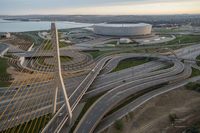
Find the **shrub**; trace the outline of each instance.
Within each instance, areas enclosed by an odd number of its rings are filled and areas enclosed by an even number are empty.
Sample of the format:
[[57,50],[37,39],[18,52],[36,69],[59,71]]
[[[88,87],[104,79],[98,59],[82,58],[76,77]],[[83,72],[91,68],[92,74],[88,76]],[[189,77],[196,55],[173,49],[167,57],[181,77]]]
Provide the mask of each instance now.
[[169,119],[172,124],[174,124],[176,119],[177,119],[177,118],[176,114],[169,114]]
[[200,84],[198,83],[191,82],[187,84],[186,87],[186,88],[190,90],[194,90],[198,92],[200,92]]
[[123,125],[124,127],[122,120],[119,120],[115,122],[115,128],[120,131],[123,130]]

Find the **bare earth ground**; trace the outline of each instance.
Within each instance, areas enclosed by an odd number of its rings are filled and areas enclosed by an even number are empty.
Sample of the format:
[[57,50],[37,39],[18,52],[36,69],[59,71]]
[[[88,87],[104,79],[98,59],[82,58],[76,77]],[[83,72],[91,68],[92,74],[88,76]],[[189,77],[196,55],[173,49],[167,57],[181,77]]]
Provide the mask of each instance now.
[[15,81],[20,82],[20,81],[24,83],[26,82],[29,83],[34,80],[34,82],[37,82],[46,81],[52,78],[52,75],[50,74],[35,73],[29,74],[31,73],[25,73],[17,71],[12,67],[9,67],[7,70],[8,73],[12,75],[12,77],[14,80]]
[[[185,126],[189,126],[193,123],[199,121],[200,121],[200,93],[193,91],[180,88],[180,89],[172,91],[152,99],[133,112],[126,116],[122,119],[123,124],[123,128],[120,131],[116,129],[115,124],[106,130],[105,133],[177,133],[182,132],[185,127]],[[176,114],[177,118],[178,118],[176,121],[174,127],[172,124],[169,119],[169,114]]]

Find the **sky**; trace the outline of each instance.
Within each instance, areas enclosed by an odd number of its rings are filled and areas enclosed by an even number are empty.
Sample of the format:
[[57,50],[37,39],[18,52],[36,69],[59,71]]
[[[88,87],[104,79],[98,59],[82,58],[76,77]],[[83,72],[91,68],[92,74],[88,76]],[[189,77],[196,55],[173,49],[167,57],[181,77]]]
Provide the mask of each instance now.
[[27,15],[36,14],[47,15],[51,14],[72,15],[150,15],[155,14],[153,15],[166,14],[200,14],[200,0],[0,0],[0,15]]

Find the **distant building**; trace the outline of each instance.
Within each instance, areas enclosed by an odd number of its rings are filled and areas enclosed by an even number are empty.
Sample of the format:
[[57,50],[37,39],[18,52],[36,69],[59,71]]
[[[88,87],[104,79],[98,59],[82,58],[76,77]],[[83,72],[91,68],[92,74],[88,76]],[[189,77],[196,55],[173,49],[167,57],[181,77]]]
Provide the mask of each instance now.
[[105,23],[101,24],[97,24],[93,26],[94,32],[95,34],[111,36],[140,36],[147,35],[151,34],[152,29],[152,25],[144,23],[132,24],[108,24]]
[[61,39],[60,42],[64,42],[65,43],[70,44],[73,43],[69,40],[65,39]]
[[38,34],[41,38],[46,39],[51,39],[51,34],[47,32],[38,32]]
[[42,32],[41,35],[45,37],[45,38],[49,35],[51,34],[47,32]]
[[128,44],[132,42],[132,40],[128,38],[120,38],[119,43],[120,44]]
[[11,35],[8,31],[7,33],[1,34],[1,38],[10,38],[11,36]]

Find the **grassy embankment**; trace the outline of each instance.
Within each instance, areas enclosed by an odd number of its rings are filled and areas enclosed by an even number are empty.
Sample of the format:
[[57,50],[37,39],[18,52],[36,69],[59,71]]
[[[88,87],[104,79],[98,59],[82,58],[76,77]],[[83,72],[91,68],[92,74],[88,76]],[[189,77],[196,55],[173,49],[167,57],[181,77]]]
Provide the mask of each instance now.
[[[200,61],[197,61],[197,65],[200,66]],[[200,54],[199,57],[198,55],[196,59],[199,60],[200,60]]]
[[[72,61],[74,59],[72,57],[66,56],[60,56],[61,63],[66,63],[64,62]],[[48,66],[52,66],[53,65],[47,64],[45,62],[45,58],[39,58],[38,61],[39,64]]]
[[[155,45],[171,45],[180,44],[191,43],[200,42],[200,35],[175,35],[176,38],[175,39],[168,42],[160,43]],[[115,44],[118,42],[116,41],[111,41],[107,43],[105,44]],[[129,43],[132,44],[137,44],[137,42],[132,42],[134,43]],[[123,46],[123,45],[124,44],[120,45]],[[107,47],[109,47],[108,45]]]
[[6,87],[10,85],[11,83],[10,84],[9,80],[11,77],[11,75],[7,73],[7,68],[9,67],[8,62],[8,60],[3,58],[0,58],[0,87]]
[[119,71],[124,69],[139,65],[143,64],[148,62],[150,60],[147,58],[142,59],[138,59],[130,58],[132,59],[127,59],[120,61],[116,68],[111,72],[114,72]]
[[166,43],[165,44],[167,45],[178,44],[181,43],[179,44],[187,43],[191,43],[200,42],[200,36],[198,35],[176,35],[176,39],[173,40]]
[[[149,52],[153,52],[159,50],[159,48],[162,48],[169,47],[174,50],[184,47],[188,45],[190,45],[190,43],[200,43],[200,35],[176,35],[176,39],[173,40],[168,42],[158,44],[154,44],[145,46],[139,46],[123,47],[119,47],[117,48],[121,48],[126,51],[140,51],[142,52],[144,50],[148,50]],[[101,52],[91,52],[92,55],[99,54],[103,53],[103,51]],[[110,46],[105,46],[105,48],[113,48],[113,45],[112,47]],[[183,44],[185,45],[182,45]]]
[[196,82],[191,82],[187,84],[186,87],[187,89],[192,90],[199,92],[200,92],[200,83]]
[[[191,82],[187,84],[186,87],[186,88],[191,90],[195,90],[199,92],[200,92],[200,83],[195,82]],[[200,71],[194,68],[192,68],[192,73],[191,77],[200,76]],[[200,55],[195,59],[200,60]],[[200,66],[200,62],[197,62],[197,65]]]
[[191,77],[200,76],[200,71],[194,68],[192,68],[192,72]]
[[61,63],[69,62],[67,61],[72,61],[74,59],[72,57],[66,56],[62,56],[60,57]]
[[81,112],[75,122],[73,126],[74,127],[72,127],[70,132],[73,132],[76,127],[78,124],[78,123],[84,115],[89,108],[91,107],[94,102],[98,100],[101,96],[102,95],[100,95],[95,97],[88,99],[90,100],[87,100],[82,110],[81,111]]
[[179,29],[180,28],[169,28],[171,29],[164,28],[160,28],[158,29],[154,29],[154,31],[165,34],[167,33],[178,32],[184,31]]
[[[200,76],[200,71],[194,68],[192,68],[192,72],[191,77]],[[200,60],[200,55],[195,59]],[[200,66],[200,62],[197,62],[197,65]]]
[[144,52],[143,48],[142,50],[128,49],[127,50],[123,50],[123,52],[118,50],[118,51],[111,50],[103,51],[95,50],[97,51],[85,51],[85,53],[90,54],[93,58],[94,59],[102,55],[106,54],[113,53],[113,52],[117,54],[118,53],[139,53]]
[[86,53],[90,54],[93,58],[94,59],[101,55],[112,52],[110,51],[87,51],[84,53]]
[[[45,45],[44,50],[52,50],[53,48],[51,42],[50,41]],[[67,44],[63,42],[59,42],[59,47],[61,48],[69,46],[67,45],[69,44]]]

